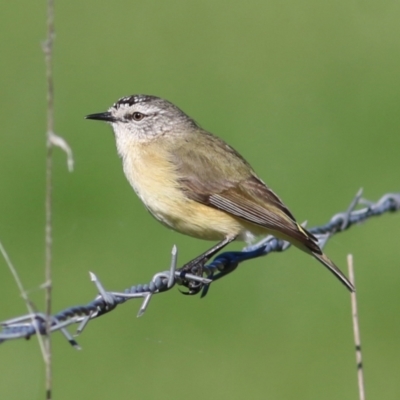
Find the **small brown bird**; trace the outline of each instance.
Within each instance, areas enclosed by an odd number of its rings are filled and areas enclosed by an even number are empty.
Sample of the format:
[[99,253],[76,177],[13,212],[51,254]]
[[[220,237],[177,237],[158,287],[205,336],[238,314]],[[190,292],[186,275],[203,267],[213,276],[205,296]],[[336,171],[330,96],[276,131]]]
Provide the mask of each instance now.
[[134,95],[120,99],[106,112],[88,115],[87,119],[102,120],[111,124],[115,134],[117,149],[123,163],[123,170],[129,182],[150,213],[163,224],[179,232],[201,239],[221,241],[202,256],[208,257],[235,239],[250,241],[256,236],[270,234],[289,242],[301,250],[313,256],[331,271],[350,291],[354,291],[354,287],[342,272],[321,250],[315,237],[299,225],[292,214],[277,195],[259,178],[250,165],[240,154],[222,140],[199,127],[197,123],[172,103],[158,97],[146,95]]

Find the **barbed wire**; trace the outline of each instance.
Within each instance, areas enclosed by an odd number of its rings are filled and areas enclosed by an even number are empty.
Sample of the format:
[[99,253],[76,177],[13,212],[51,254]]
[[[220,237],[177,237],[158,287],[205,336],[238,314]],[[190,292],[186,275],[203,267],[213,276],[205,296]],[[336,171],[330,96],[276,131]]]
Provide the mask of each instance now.
[[[290,243],[272,236],[268,236],[254,245],[248,246],[241,251],[225,252],[215,257],[213,261],[203,267],[202,276],[198,276],[198,267],[194,266],[190,273],[182,270],[189,264],[177,269],[177,249],[174,245],[171,254],[171,261],[169,269],[155,274],[149,283],[134,285],[121,292],[112,292],[105,289],[96,275],[90,271],[90,277],[99,292],[98,296],[88,304],[70,307],[52,316],[51,327],[51,332],[60,331],[74,348],[80,348],[73,336],[66,328],[73,324],[79,324],[75,335],[80,334],[91,320],[101,316],[113,310],[119,305],[131,299],[139,298],[143,299],[137,315],[142,316],[147,309],[152,296],[172,289],[176,284],[189,288],[198,287],[201,291],[201,297],[207,295],[211,284],[235,270],[242,262],[275,252],[281,252],[290,247]],[[318,238],[320,247],[324,246],[330,237],[372,217],[400,210],[400,193],[385,194],[375,203],[362,198],[361,188],[346,211],[334,215],[327,224],[307,229]],[[8,340],[22,338],[28,339],[35,334],[45,335],[46,331],[46,315],[39,312],[28,314],[1,322],[0,343]],[[365,206],[364,208],[356,209],[359,205]]]

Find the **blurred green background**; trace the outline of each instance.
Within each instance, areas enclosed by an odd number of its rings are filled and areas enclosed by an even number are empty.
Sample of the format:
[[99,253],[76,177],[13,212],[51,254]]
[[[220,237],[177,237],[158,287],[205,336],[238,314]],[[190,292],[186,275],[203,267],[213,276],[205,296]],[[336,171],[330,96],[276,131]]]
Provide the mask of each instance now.
[[[173,243],[178,245],[181,264],[212,245],[167,230],[148,215],[123,176],[110,127],[83,119],[86,114],[104,111],[121,96],[137,93],[154,94],[171,100],[209,130],[224,138],[250,160],[259,175],[281,196],[300,221],[308,219],[310,227],[327,221],[334,213],[345,210],[358,188],[365,187],[365,197],[376,201],[383,193],[399,191],[400,106],[400,3],[393,1],[241,1],[88,1],[56,2],[56,37],[54,59],[56,131],[72,146],[76,162],[74,173],[67,173],[64,153],[55,150],[54,179],[54,311],[91,300],[96,292],[88,277],[88,270],[96,272],[108,290],[121,290],[135,283],[148,282],[154,273],[167,268]],[[54,334],[54,399],[160,398],[165,399],[357,399],[355,359],[348,292],[324,268],[298,251],[292,250],[244,264],[237,272],[214,285],[207,299],[182,297],[176,289],[154,298],[144,318],[136,319],[139,302],[129,302],[111,314],[91,323],[79,339],[83,352],[73,351],[59,333]],[[45,72],[40,43],[45,37],[45,2],[27,1],[2,2],[0,32],[1,145],[0,150],[0,237],[37,305],[43,310],[43,293],[38,288],[44,278]],[[400,338],[400,213],[380,217],[332,238],[325,251],[346,271],[346,254],[354,255],[368,398],[399,399]],[[44,368],[36,340],[7,342],[0,347],[0,398],[24,400],[44,398]],[[25,308],[5,263],[0,260],[0,320],[24,313]]]

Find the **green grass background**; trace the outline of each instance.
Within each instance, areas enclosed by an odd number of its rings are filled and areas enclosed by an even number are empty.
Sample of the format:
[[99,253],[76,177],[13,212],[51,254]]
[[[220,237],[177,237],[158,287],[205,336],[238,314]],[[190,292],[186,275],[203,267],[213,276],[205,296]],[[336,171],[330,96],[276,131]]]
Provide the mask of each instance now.
[[[148,215],[123,177],[110,127],[82,119],[86,114],[104,111],[121,96],[137,93],[155,94],[173,101],[206,128],[224,138],[249,160],[259,174],[284,200],[300,221],[308,220],[310,226],[326,222],[334,213],[345,210],[359,187],[365,188],[365,196],[375,201],[386,192],[400,191],[399,175],[400,125],[400,3],[393,1],[241,1],[104,1],[56,1],[56,36],[54,60],[56,131],[72,145],[76,162],[74,173],[67,173],[64,153],[56,149],[54,159],[54,311],[91,300],[97,294],[87,274],[94,270],[108,289],[121,290],[135,283],[148,282],[154,273],[167,268],[171,246],[177,243],[181,264],[212,245],[167,230]],[[55,399],[338,399],[357,399],[356,372],[348,293],[328,272],[295,249],[244,264],[237,272],[214,285],[207,299],[182,297],[176,289],[154,298],[144,318],[136,319],[139,302],[129,302],[111,314],[91,323],[78,340],[84,351],[73,351],[59,333],[53,335]],[[43,309],[43,292],[38,289],[44,278],[45,72],[40,43],[45,37],[45,2],[23,0],[18,2],[2,2],[0,18],[0,113],[0,236],[38,308]],[[332,238],[325,250],[344,270],[346,254],[354,253],[364,355],[367,396],[372,399],[399,399],[400,338],[400,213],[380,217]],[[0,347],[0,398],[24,400],[44,399],[44,368],[36,340],[7,342]],[[0,320],[25,313],[25,307],[4,262],[0,261]]]

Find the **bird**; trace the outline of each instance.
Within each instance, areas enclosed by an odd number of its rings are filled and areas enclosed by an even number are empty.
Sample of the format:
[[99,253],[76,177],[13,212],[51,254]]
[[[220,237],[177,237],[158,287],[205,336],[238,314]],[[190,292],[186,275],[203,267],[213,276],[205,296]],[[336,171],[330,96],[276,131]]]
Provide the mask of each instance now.
[[123,170],[128,181],[149,212],[162,224],[176,231],[200,239],[219,242],[186,267],[187,272],[195,264],[204,262],[234,240],[251,242],[259,235],[272,235],[288,242],[316,259],[332,273],[353,293],[354,287],[342,271],[321,250],[317,238],[298,223],[293,215],[280,198],[256,173],[248,162],[232,147],[220,138],[200,127],[198,123],[175,105],[167,100],[151,95],[137,94],[120,98],[105,112],[86,115],[86,119],[104,121],[111,125],[115,136],[117,152],[122,160]]

